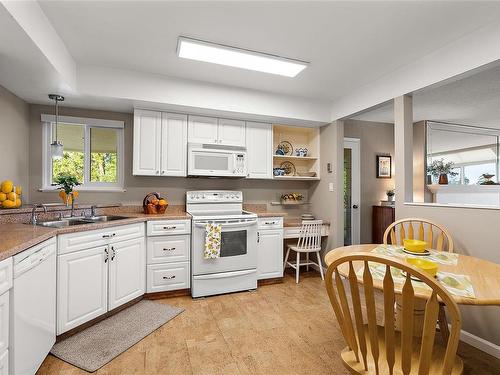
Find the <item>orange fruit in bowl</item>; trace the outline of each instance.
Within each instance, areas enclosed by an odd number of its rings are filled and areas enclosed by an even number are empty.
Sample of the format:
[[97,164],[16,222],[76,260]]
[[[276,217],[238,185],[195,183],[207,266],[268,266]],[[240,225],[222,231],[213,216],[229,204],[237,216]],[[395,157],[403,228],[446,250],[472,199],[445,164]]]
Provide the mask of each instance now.
[[156,205],[158,205],[159,201],[157,198],[153,198],[151,201],[151,204]]
[[167,205],[168,203],[165,199],[161,198],[163,199],[160,199],[158,205],[163,206]]

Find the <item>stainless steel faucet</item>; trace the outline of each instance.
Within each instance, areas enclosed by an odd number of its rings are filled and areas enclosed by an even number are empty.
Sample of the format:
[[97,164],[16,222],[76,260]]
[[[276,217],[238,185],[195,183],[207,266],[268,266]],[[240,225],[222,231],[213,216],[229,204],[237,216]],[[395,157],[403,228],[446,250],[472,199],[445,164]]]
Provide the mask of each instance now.
[[34,204],[33,208],[32,209],[30,221],[31,224],[36,225],[38,221],[38,219],[36,213],[36,209],[40,207],[43,208],[45,214],[46,212],[47,214],[47,209],[45,205],[41,204]]
[[72,192],[69,193],[71,197],[71,206],[70,217],[73,217],[74,215],[74,204],[75,200],[74,193]]

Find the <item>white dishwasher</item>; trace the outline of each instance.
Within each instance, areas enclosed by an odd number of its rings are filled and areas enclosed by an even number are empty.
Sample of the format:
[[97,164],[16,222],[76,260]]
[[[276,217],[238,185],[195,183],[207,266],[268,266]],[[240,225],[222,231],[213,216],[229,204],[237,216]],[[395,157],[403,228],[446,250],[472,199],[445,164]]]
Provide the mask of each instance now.
[[55,342],[56,334],[56,239],[50,239],[35,246],[13,257],[13,269],[14,279],[11,293],[10,348],[10,360],[11,374],[20,375],[34,375]]

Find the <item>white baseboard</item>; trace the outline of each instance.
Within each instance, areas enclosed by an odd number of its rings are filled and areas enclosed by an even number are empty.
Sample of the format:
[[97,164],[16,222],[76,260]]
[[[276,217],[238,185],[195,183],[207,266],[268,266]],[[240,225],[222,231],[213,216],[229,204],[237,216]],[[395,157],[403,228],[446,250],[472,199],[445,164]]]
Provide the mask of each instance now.
[[462,330],[460,335],[460,339],[466,343],[497,358],[500,359],[500,346],[481,338],[466,331]]

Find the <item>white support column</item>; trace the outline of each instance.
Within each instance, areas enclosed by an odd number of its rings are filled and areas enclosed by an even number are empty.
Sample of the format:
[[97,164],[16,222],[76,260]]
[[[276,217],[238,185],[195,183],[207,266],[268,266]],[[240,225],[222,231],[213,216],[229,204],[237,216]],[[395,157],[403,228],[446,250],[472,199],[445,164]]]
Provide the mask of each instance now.
[[395,132],[395,176],[396,198],[397,206],[401,205],[405,202],[413,202],[413,108],[412,97],[408,95],[398,97],[394,98],[394,118],[395,122],[394,126]]

